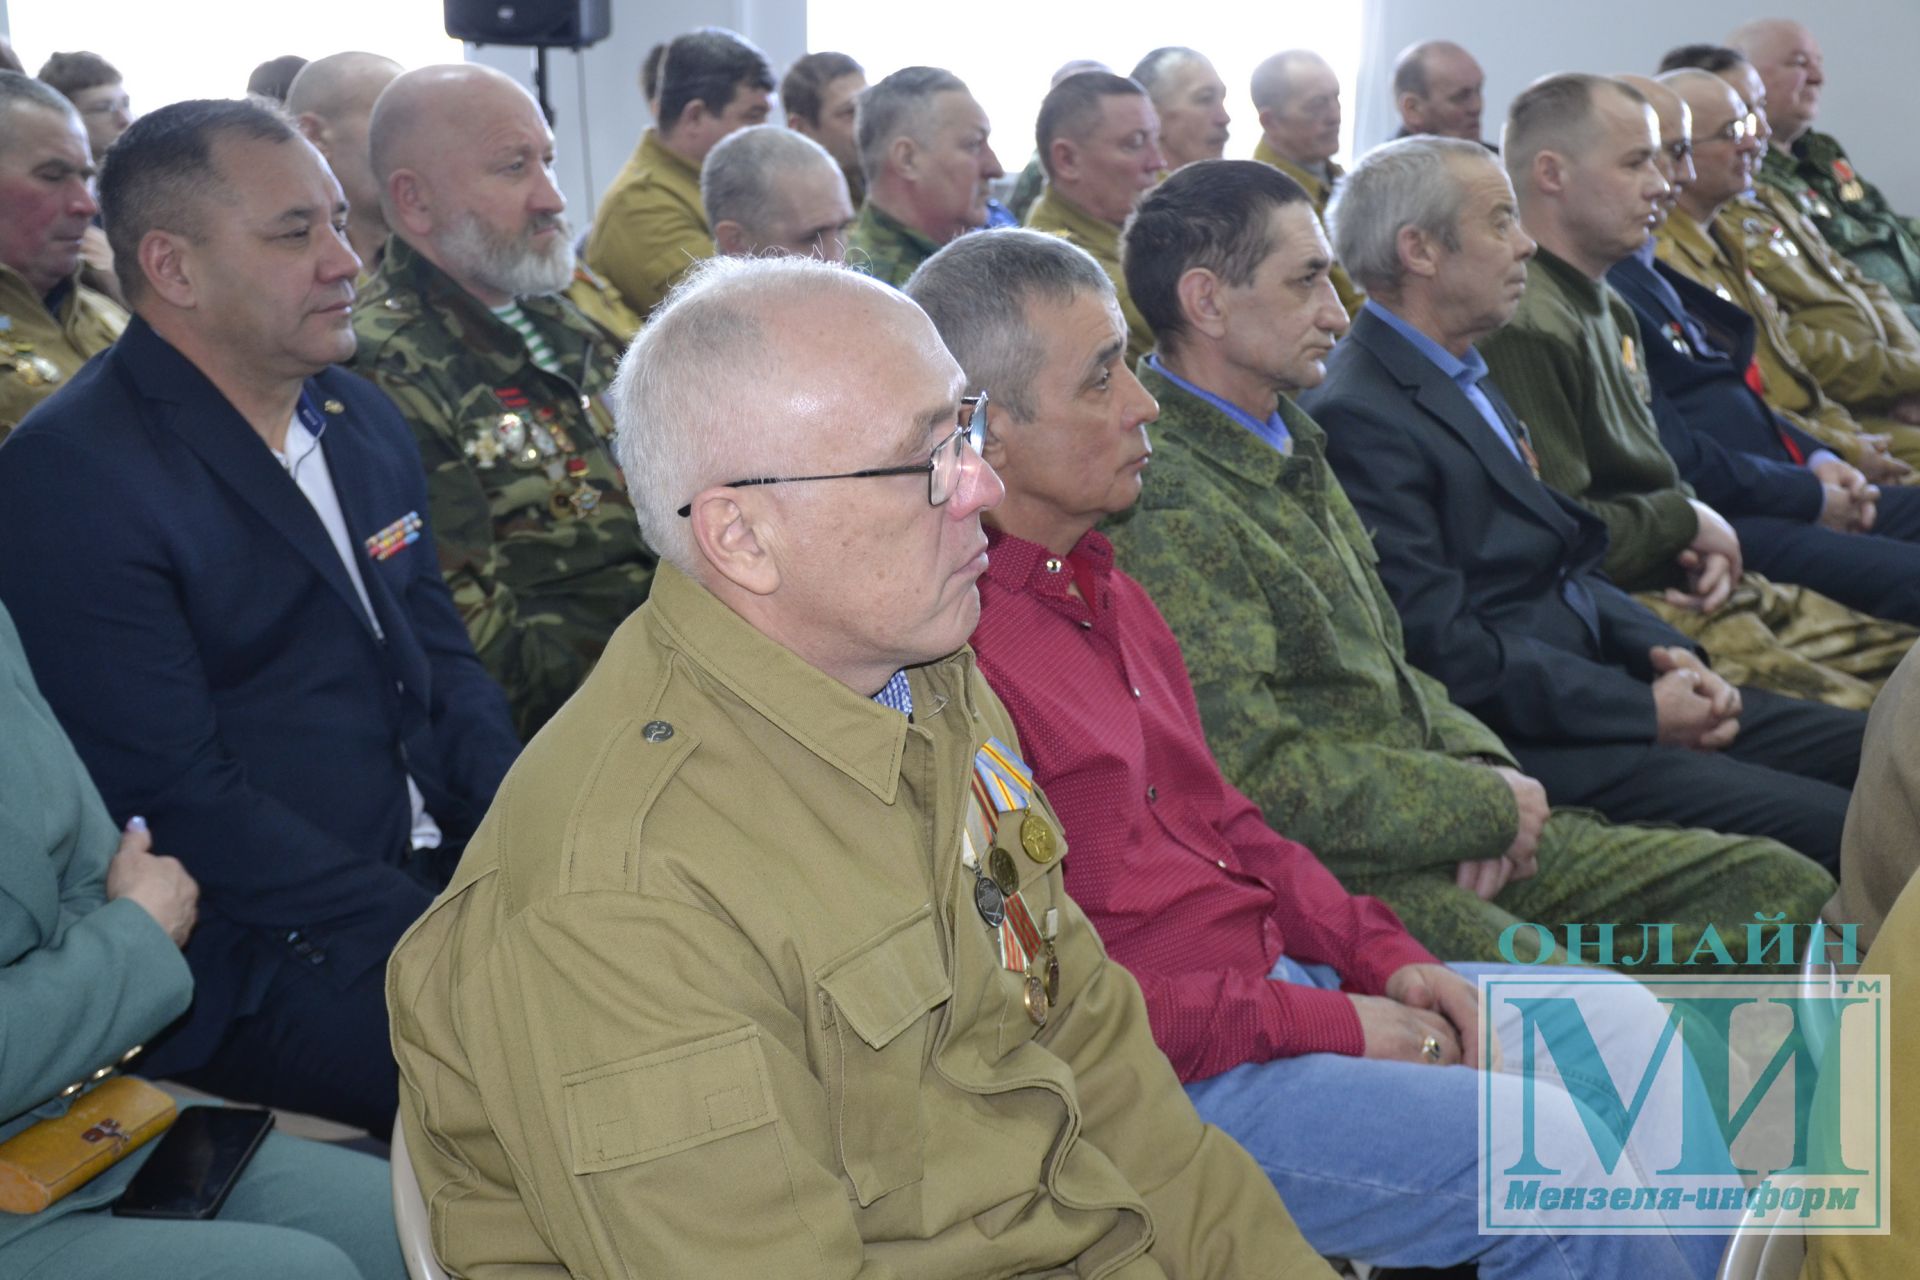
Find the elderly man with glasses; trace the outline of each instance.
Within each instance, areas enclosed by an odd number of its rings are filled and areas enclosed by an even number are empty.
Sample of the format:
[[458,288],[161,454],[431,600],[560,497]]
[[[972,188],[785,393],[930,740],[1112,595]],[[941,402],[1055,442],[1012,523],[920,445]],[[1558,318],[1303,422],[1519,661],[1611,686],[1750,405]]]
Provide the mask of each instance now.
[[1198,1117],[1153,1041],[1141,992],[1062,889],[1063,835],[1006,715],[967,650],[988,555],[980,516],[1004,491],[979,452],[986,397],[962,399],[963,375],[920,308],[877,280],[809,258],[721,258],[702,264],[656,313],[625,359],[615,390],[621,457],[642,528],[664,560],[650,600],[621,627],[583,690],[529,747],[448,892],[400,945],[389,976],[410,1146],[448,1268],[469,1275],[512,1264],[606,1276],[642,1259],[657,1274],[958,1277],[1069,1272],[1124,1277],[1328,1277],[1252,1159]]

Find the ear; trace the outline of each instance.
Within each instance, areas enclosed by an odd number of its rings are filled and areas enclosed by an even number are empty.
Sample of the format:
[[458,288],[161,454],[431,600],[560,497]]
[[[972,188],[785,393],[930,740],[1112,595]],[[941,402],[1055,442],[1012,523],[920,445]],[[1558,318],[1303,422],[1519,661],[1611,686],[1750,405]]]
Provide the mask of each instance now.
[[680,115],[670,129],[665,131],[679,136],[690,130],[698,129],[711,115],[704,101],[696,98],[686,103]]
[[786,123],[789,130],[812,137],[812,122],[808,120],[801,113],[789,111],[786,116]]
[[1402,226],[1396,238],[1397,255],[1402,266],[1409,275],[1431,278],[1437,274],[1440,255],[1440,249],[1435,239],[1422,230],[1412,226]]
[[1535,186],[1542,194],[1557,195],[1563,194],[1566,188],[1569,166],[1565,158],[1558,153],[1543,149],[1535,155],[1531,168],[1531,175]]
[[197,292],[191,255],[192,245],[185,237],[169,231],[155,229],[147,232],[138,246],[137,257],[148,288],[157,296],[175,308],[192,309],[197,303]]
[[743,227],[736,221],[729,219],[717,222],[713,228],[713,237],[717,251],[722,256],[740,256],[750,254],[753,248]]
[[1227,317],[1224,299],[1225,285],[1215,273],[1205,267],[1192,267],[1182,274],[1176,286],[1176,293],[1184,316],[1189,326],[1199,333],[1216,340],[1223,338],[1227,330]]
[[915,140],[905,134],[894,138],[888,146],[887,155],[891,169],[905,177],[917,176],[917,161],[919,149]]
[[988,399],[986,432],[981,453],[982,458],[998,473],[1004,474],[1007,465],[1009,432],[1013,425],[1010,412],[998,402]]
[[1263,132],[1271,132],[1274,113],[1271,107],[1260,107],[1257,112],[1257,119],[1262,128]]
[[432,230],[434,225],[430,187],[426,180],[414,170],[397,168],[387,179],[387,192],[396,224],[395,228],[423,237]]
[[715,486],[694,497],[689,517],[693,538],[702,556],[720,575],[744,591],[759,596],[770,596],[780,585],[779,567],[769,545],[771,507],[760,504],[744,506],[734,490]]
[[1423,101],[1419,96],[1411,92],[1400,94],[1396,105],[1403,122],[1411,126],[1424,123]]
[[1079,176],[1077,167],[1078,155],[1078,146],[1073,140],[1058,136],[1049,145],[1050,170],[1053,175],[1073,180]]
[[328,153],[325,140],[327,132],[326,122],[319,116],[311,112],[302,112],[294,121],[300,133],[324,155]]

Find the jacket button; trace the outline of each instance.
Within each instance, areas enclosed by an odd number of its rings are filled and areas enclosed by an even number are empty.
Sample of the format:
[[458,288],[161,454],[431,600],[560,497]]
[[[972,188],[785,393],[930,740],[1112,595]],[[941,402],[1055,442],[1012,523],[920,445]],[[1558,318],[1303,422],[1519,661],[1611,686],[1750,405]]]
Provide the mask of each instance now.
[[1146,791],[1146,797],[1149,803],[1153,803],[1157,801],[1157,787],[1151,784]]
[[662,742],[671,738],[674,733],[674,727],[667,721],[655,720],[644,725],[642,731],[643,737],[646,741],[654,743]]

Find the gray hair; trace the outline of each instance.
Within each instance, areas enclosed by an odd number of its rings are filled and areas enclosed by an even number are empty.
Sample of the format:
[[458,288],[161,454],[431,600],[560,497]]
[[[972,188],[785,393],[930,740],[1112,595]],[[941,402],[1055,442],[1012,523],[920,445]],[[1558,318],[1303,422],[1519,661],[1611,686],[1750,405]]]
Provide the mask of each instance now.
[[904,135],[924,144],[932,121],[933,98],[944,92],[968,92],[966,84],[948,70],[917,65],[899,70],[861,92],[856,105],[856,138],[863,172],[870,186],[883,172],[891,142]]
[[787,174],[811,169],[836,174],[841,170],[823,146],[801,134],[771,123],[737,130],[718,142],[704,160],[700,180],[701,197],[710,227],[729,220],[741,225],[755,241],[771,236],[773,224],[785,218],[789,211],[781,207],[779,180]]
[[1164,83],[1177,69],[1194,62],[1206,62],[1204,55],[1187,46],[1166,46],[1155,49],[1144,55],[1129,74],[1129,78],[1146,88],[1157,105],[1161,102]]
[[[15,71],[0,70],[0,125],[14,110],[35,108],[51,111],[77,122],[81,119],[71,101],[58,90],[40,80]],[[11,128],[0,127],[0,153],[8,150],[14,133]]]
[[1256,67],[1250,79],[1250,96],[1256,107],[1262,110],[1271,109],[1277,111],[1283,109],[1293,92],[1293,74],[1296,67],[1313,63],[1329,65],[1321,55],[1309,49],[1291,49],[1271,56]]
[[690,576],[698,576],[701,557],[687,521],[677,510],[703,489],[738,477],[744,440],[752,439],[753,467],[776,475],[804,456],[809,443],[778,430],[755,395],[767,383],[806,377],[807,371],[788,368],[770,318],[782,303],[834,291],[892,291],[862,274],[809,257],[714,257],[698,263],[668,295],[626,352],[609,393],[617,426],[615,448],[644,539],[662,558]]
[[1400,231],[1410,226],[1431,235],[1450,251],[1459,249],[1459,219],[1465,202],[1467,164],[1498,164],[1480,143],[1434,136],[1416,136],[1386,143],[1365,154],[1342,182],[1327,213],[1337,258],[1350,275],[1370,292],[1389,297],[1397,294],[1405,275],[1398,244]]
[[1031,386],[1041,367],[1042,343],[1028,321],[1029,308],[1035,300],[1065,305],[1089,291],[1113,302],[1115,287],[1095,259],[1081,249],[1055,236],[1014,227],[965,235],[944,246],[917,269],[903,287],[907,295],[927,312],[946,347],[965,372],[969,394],[984,389],[1019,422],[1033,421],[1036,411]]

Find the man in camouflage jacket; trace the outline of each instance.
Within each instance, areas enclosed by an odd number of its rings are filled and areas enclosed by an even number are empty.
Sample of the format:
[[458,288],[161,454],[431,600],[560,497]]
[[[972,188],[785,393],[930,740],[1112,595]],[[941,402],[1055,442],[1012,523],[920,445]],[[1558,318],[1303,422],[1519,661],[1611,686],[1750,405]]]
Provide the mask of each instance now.
[[[480,216],[454,175],[437,174],[432,215],[395,200],[395,232],[354,313],[358,348],[353,367],[390,394],[410,422],[421,450],[443,571],[481,659],[507,691],[520,734],[530,737],[584,680],[616,626],[646,598],[656,559],[643,542],[612,448],[613,423],[603,398],[621,355],[617,339],[582,314],[561,292],[574,278],[560,198],[543,166],[529,166],[523,274],[531,261],[551,257],[551,289],[501,289],[496,264],[468,263],[458,232],[466,219]],[[397,144],[375,154],[448,170],[483,126],[519,129],[530,146],[552,145],[532,99],[511,80],[471,67],[426,69],[398,79],[374,115],[376,136],[387,110],[406,111]],[[416,190],[425,184],[398,163],[383,178],[390,190]]]

